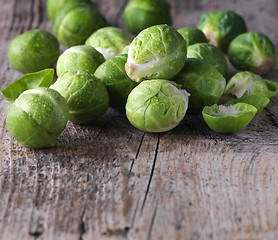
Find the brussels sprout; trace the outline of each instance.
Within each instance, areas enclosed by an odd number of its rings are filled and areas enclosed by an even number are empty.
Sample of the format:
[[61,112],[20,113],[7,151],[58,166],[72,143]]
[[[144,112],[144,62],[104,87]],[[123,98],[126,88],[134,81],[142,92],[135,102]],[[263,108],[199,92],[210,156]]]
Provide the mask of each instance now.
[[52,88],[58,91],[66,100],[68,104],[69,108],[69,120],[75,123],[86,124],[94,121],[106,112],[109,104],[109,96],[104,84],[96,77],[90,73],[82,72],[66,72],[62,74],[52,86]]
[[127,75],[133,80],[137,82],[148,79],[170,79],[176,75],[181,70],[185,63],[187,50],[186,43],[182,36],[174,29],[166,25],[157,25],[146,29],[139,33],[136,38],[134,38],[129,49],[127,62],[125,68]]
[[259,114],[267,105],[270,101],[270,99],[269,98],[257,95],[245,95],[241,97],[233,100],[231,100],[223,104],[225,106],[233,105],[237,103],[244,103],[249,104],[257,108],[257,113],[255,114]]
[[68,107],[65,100],[57,91],[47,88],[38,88],[36,89],[31,89],[23,92],[11,105],[8,110],[6,120],[7,127],[13,137],[22,144],[30,148],[42,148],[51,147],[55,145],[57,137],[59,136],[65,127],[68,121]]
[[225,92],[227,94],[235,95],[238,99],[244,95],[258,95],[270,98],[277,95],[278,93],[278,83],[270,80],[264,79],[260,76],[251,72],[245,71],[243,72],[239,72],[232,77],[229,81],[226,87]]
[[128,119],[132,125],[141,130],[148,132],[163,132],[171,130],[175,127],[181,122],[184,117],[187,110],[188,102],[188,98],[189,94],[184,90],[180,90],[176,84],[166,80],[156,79],[141,82],[138,86],[133,89],[129,95],[126,106],[126,114]]
[[53,67],[57,60],[59,56],[59,44],[56,38],[50,33],[44,30],[38,29],[33,30],[29,30],[13,39],[10,44],[8,51],[8,58],[11,65],[14,69],[22,73],[27,73],[36,72],[46,68]]
[[8,100],[10,101],[14,101],[20,94],[29,89],[34,89],[40,87],[48,87],[52,84],[54,75],[54,69],[46,69],[38,72],[32,73],[30,73],[25,75],[12,83],[8,85],[5,89],[1,90],[2,95]]
[[49,18],[52,23],[54,23],[56,18],[60,11],[64,8],[66,4],[73,3],[79,3],[84,2],[89,4],[92,2],[89,0],[47,0],[46,5],[47,13]]
[[171,25],[172,21],[170,11],[170,5],[163,0],[130,0],[126,6],[124,12],[124,22],[125,26],[128,30],[130,32],[136,35],[143,30],[154,25],[162,24],[166,24]]
[[239,70],[245,70],[253,72],[261,75],[265,74],[269,72],[275,68],[276,60],[275,49],[272,43],[268,37],[262,34],[254,32],[250,32],[239,35],[235,38],[231,43],[229,47],[228,52],[229,59],[233,66]]
[[221,50],[213,45],[206,43],[198,43],[196,44],[190,45],[187,49],[187,57],[190,58],[197,58],[205,60],[208,63],[214,68],[218,70],[224,77],[227,75],[227,69],[228,69],[226,60],[224,55]]
[[102,54],[92,47],[84,45],[79,45],[81,46],[75,46],[68,49],[58,58],[56,71],[58,76],[62,74],[67,71],[73,71],[71,72],[80,71],[88,72],[93,74],[99,65],[105,61],[105,60]]
[[208,41],[206,37],[203,32],[199,29],[195,28],[185,27],[184,28],[180,28],[176,30],[182,35],[185,40],[187,44],[187,47],[196,43],[208,43]]
[[106,60],[108,60],[117,55],[121,52],[126,45],[130,44],[131,40],[129,36],[122,30],[118,28],[114,27],[105,27],[100,29],[99,29],[92,34],[86,41],[85,44],[93,47],[101,53],[102,53]]
[[204,60],[192,58],[188,58],[185,64],[183,69],[177,74],[173,80],[182,86],[182,89],[186,89],[190,93],[189,110],[193,112],[200,112],[204,106],[208,105],[212,105],[218,102],[224,91],[226,83],[225,79],[220,72],[213,68],[206,62]]
[[212,44],[221,49],[222,51],[227,52],[230,42],[237,36],[242,33],[247,32],[247,28],[244,19],[233,11],[212,11],[203,14],[200,19],[198,26],[198,28],[202,30],[207,38],[210,44]]
[[233,105],[227,106],[219,106],[215,104],[211,106],[207,106],[203,109],[202,114],[205,121],[210,128],[215,131],[221,133],[231,133],[242,129],[247,126],[256,114],[257,110],[254,106],[244,103],[238,103]]
[[124,110],[126,104],[127,98],[132,89],[138,84],[130,79],[125,72],[125,64],[127,60],[127,55],[120,55],[116,56],[100,65],[95,72],[95,76],[97,77],[105,84],[109,94],[110,106],[122,110]]
[[78,3],[80,4],[73,3],[69,3],[63,8],[57,17],[54,24],[54,32],[57,37],[59,42],[65,46],[71,47],[72,46],[84,44],[87,38],[94,32],[98,29],[104,27],[108,25],[106,21],[99,11],[95,9],[92,5],[89,5],[85,3]]

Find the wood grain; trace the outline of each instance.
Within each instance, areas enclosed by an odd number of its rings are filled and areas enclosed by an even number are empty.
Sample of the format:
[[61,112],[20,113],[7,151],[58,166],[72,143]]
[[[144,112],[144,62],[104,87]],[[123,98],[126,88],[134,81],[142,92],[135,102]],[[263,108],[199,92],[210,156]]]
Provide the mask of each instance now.
[[[156,134],[144,133],[131,126],[124,113],[109,109],[105,115],[95,123],[86,126],[69,123],[59,139],[55,148],[40,150],[26,149],[10,136],[5,124],[5,116],[9,105],[1,95],[0,100],[0,225],[0,239],[65,239],[70,240],[109,239],[222,239],[278,239],[278,97],[273,98],[270,104],[242,131],[232,134],[218,134],[208,129],[200,115],[187,115],[178,127],[167,133]],[[233,9],[245,18],[249,29],[267,34],[278,49],[278,34],[277,30],[278,18],[278,5],[276,0],[270,0],[266,3],[260,0],[208,1],[203,0],[191,1],[172,0],[171,4],[174,27],[196,26],[201,13],[211,10]],[[7,59],[7,51],[10,41],[19,34],[29,29],[40,28],[52,31],[52,27],[47,17],[45,9],[45,0],[2,0],[0,11],[0,83],[1,90],[22,75],[11,68]],[[97,8],[104,14],[111,25],[123,28],[123,9],[128,0],[103,0],[94,2]],[[278,68],[267,76],[270,80],[278,81]],[[236,71],[230,65],[230,75]]]

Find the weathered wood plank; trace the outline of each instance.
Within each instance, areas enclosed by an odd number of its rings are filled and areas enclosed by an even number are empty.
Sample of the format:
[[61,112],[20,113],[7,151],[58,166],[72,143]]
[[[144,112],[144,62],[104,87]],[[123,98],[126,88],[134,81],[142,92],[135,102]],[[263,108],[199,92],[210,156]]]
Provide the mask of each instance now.
[[[188,115],[178,127],[170,132],[159,134],[144,133],[131,126],[123,113],[111,109],[93,125],[83,126],[70,123],[59,139],[56,148],[37,150],[28,149],[22,146],[11,137],[5,125],[5,115],[9,105],[1,96],[0,101],[0,160],[0,239],[153,239],[278,239],[278,165],[277,161],[278,147],[278,97],[274,98],[269,106],[242,131],[229,135],[219,134],[209,130],[199,115]],[[278,33],[275,29],[278,23],[278,6],[275,0],[270,1],[266,4],[259,0],[229,1],[185,1],[175,0],[170,2],[174,19],[174,27],[196,26],[201,13],[210,10],[232,9],[244,16],[250,30],[263,32],[269,36],[278,49]],[[45,12],[45,0],[24,1],[20,0],[2,0],[0,11],[0,89],[21,76],[8,65],[7,54],[8,45],[12,38],[28,29],[41,28],[52,31],[52,27]],[[111,25],[124,28],[122,12],[127,0],[93,1],[98,9],[104,14]],[[266,77],[277,81],[278,67]]]

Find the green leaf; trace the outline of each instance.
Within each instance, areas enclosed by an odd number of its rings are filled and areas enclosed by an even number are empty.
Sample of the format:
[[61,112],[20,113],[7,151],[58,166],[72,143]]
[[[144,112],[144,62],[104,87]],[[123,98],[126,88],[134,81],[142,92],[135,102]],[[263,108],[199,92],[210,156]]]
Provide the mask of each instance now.
[[29,89],[34,89],[40,87],[50,87],[53,81],[54,73],[54,69],[45,69],[43,70],[38,72],[26,74],[17,80],[10,84],[4,89],[1,92],[4,97],[9,101],[13,101],[18,98],[19,95],[23,92]]
[[244,103],[235,103],[237,104],[227,106],[219,105],[219,106],[215,104],[211,106],[205,106],[202,112],[203,117],[205,121],[210,128],[216,132],[221,133],[230,133],[238,131],[242,129],[248,125],[255,115],[258,110],[252,105]]
[[267,105],[270,101],[270,99],[266,97],[258,95],[245,95],[240,98],[238,98],[233,100],[227,101],[229,102],[224,103],[224,106],[235,105],[233,104],[240,103],[244,103],[252,105],[257,108],[257,113],[255,114],[259,114]]

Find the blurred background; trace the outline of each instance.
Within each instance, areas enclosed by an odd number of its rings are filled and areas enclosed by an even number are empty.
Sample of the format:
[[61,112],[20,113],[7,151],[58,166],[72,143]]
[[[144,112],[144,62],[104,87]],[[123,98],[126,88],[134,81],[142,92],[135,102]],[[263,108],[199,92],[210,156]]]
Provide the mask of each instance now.
[[[272,0],[190,0],[167,0],[171,7],[171,12],[174,28],[189,27],[196,27],[202,14],[209,11],[229,10],[233,10],[244,18],[249,31],[254,31],[262,33],[268,36],[273,43],[277,53],[278,45],[278,33],[277,29],[278,21],[278,0]],[[9,43],[14,37],[30,29],[41,28],[53,32],[53,28],[52,24],[49,20],[46,11],[46,0],[1,0],[0,17],[1,30],[0,37],[1,44],[0,47],[1,54],[0,59],[0,63],[5,65],[8,64],[7,59],[7,51]],[[119,27],[124,29],[123,12],[128,0],[92,0],[97,9],[104,15],[110,25]],[[277,73],[277,66],[275,71],[266,76],[274,80]],[[5,79],[6,74],[2,72],[0,78]],[[12,68],[8,65],[5,67],[8,71]],[[13,72],[17,77],[20,76],[18,72]],[[234,72],[231,66],[232,73]]]

